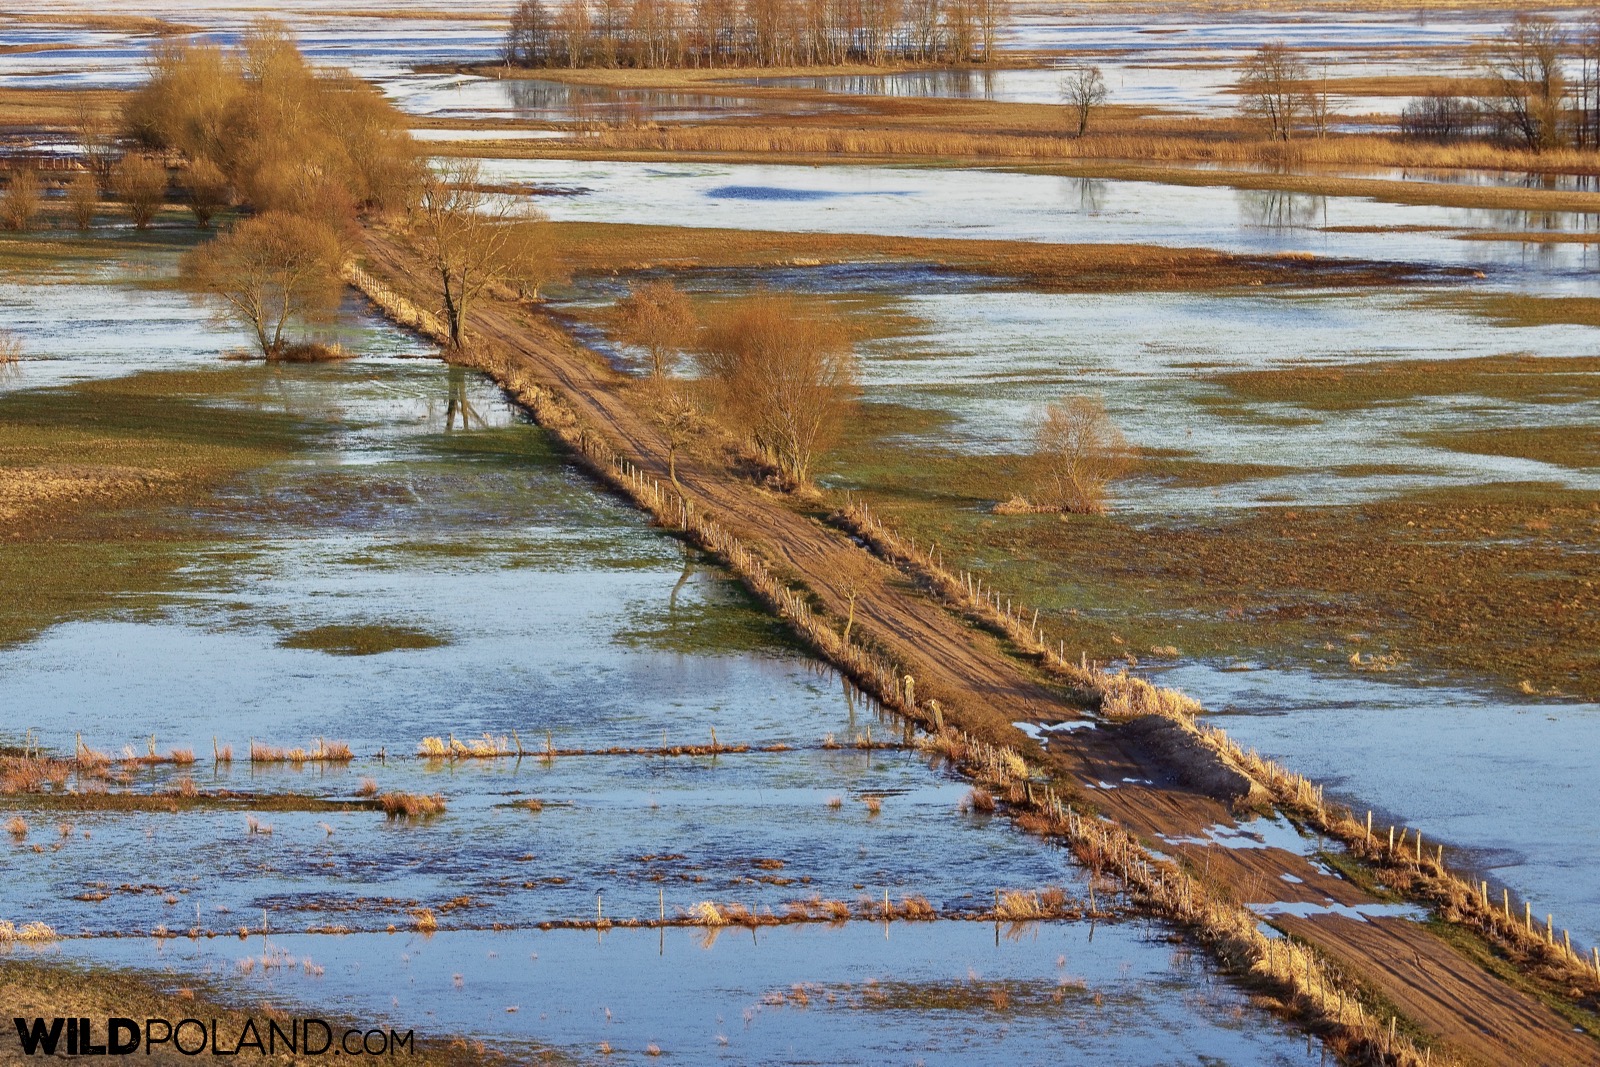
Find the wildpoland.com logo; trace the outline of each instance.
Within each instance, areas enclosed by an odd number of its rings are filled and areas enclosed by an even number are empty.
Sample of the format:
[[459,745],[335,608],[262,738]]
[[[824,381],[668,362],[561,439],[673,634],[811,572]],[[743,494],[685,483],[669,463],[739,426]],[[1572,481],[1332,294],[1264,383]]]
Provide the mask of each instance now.
[[275,1055],[396,1057],[414,1055],[415,1043],[412,1031],[345,1029],[341,1031],[319,1018],[268,1020],[264,1026],[249,1017],[243,1023],[193,1019],[172,1020],[113,1017],[100,1021],[82,1017],[18,1019],[14,1021],[22,1053],[29,1056],[122,1056],[168,1050],[187,1056]]

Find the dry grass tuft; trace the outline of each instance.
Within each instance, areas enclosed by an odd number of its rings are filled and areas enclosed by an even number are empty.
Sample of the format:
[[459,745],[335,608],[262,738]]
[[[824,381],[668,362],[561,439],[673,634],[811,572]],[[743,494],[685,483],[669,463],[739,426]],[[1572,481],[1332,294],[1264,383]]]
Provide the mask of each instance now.
[[375,780],[371,778],[363,778],[355,794],[360,797],[373,797],[378,795],[379,791],[379,787]]
[[29,828],[25,820],[20,816],[13,816],[5,825],[7,832],[16,840],[20,842],[28,836]]
[[874,795],[870,795],[863,798],[863,802],[867,810],[869,817],[876,817],[881,813],[882,807],[882,798]]
[[424,933],[431,933],[437,930],[438,926],[436,915],[431,908],[422,908],[412,913],[413,927],[417,930]]
[[19,942],[31,942],[35,943],[55,940],[57,936],[54,930],[48,925],[42,922],[30,922],[17,929],[10,921],[0,920],[0,944]]
[[440,794],[429,795],[398,792],[390,792],[379,797],[379,802],[383,810],[390,818],[401,819],[413,819],[437,816],[446,810],[446,799]]
[[969,812],[986,813],[993,813],[997,807],[997,801],[993,794],[981,786],[974,786],[963,799],[961,803],[961,810]]

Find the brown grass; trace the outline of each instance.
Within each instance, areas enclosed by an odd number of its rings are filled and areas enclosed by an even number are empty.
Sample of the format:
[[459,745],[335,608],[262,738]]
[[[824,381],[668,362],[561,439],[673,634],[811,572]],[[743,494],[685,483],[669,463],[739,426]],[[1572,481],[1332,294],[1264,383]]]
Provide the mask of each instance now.
[[409,820],[437,816],[445,811],[447,807],[446,799],[440,794],[429,795],[392,792],[383,794],[378,799],[381,809],[391,818]]
[[994,813],[997,807],[996,799],[993,794],[980,786],[974,786],[962,800],[961,807],[963,811],[982,813]]
[[249,755],[250,762],[267,764],[348,763],[354,759],[354,754],[345,742],[318,740],[312,749],[298,748],[284,749],[251,739]]

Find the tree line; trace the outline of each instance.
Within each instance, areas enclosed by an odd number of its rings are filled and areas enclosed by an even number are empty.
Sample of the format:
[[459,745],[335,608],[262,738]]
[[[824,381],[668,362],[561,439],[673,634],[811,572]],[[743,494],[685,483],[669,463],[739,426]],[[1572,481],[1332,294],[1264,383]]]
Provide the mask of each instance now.
[[[1445,143],[1477,139],[1536,152],[1567,147],[1600,148],[1600,16],[1576,32],[1569,32],[1555,19],[1545,15],[1518,14],[1503,32],[1474,48],[1469,62],[1474,91],[1466,94],[1442,88],[1413,99],[1402,109],[1399,126],[1402,136]],[[1267,42],[1242,64],[1238,83],[1243,113],[1261,121],[1273,139],[1286,141],[1304,133],[1326,134],[1330,115],[1326,68],[1314,72],[1304,57],[1279,42]]]
[[811,65],[993,62],[998,30],[1006,17],[1006,0],[523,0],[514,11],[503,49],[506,64],[525,67],[790,67]]

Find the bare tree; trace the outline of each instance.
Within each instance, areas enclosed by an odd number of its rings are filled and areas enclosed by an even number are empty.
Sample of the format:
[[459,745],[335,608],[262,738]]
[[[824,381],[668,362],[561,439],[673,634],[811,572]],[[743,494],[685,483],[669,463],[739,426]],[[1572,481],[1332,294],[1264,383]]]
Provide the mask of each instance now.
[[99,184],[95,171],[86,169],[78,172],[68,185],[66,195],[68,211],[76,226],[81,232],[92,228],[100,197]]
[[1061,80],[1061,91],[1063,99],[1075,117],[1077,130],[1076,136],[1080,138],[1086,134],[1092,111],[1106,102],[1108,93],[1100,68],[1091,65],[1071,67]]
[[662,378],[653,380],[657,393],[651,406],[651,417],[667,439],[669,478],[676,489],[681,487],[678,480],[676,463],[678,456],[701,432],[703,419],[700,409],[681,383]]
[[1408,137],[1445,143],[1467,136],[1479,129],[1482,116],[1474,101],[1439,90],[1412,100],[1402,110],[1400,117],[1400,129]]
[[807,485],[816,456],[829,445],[840,428],[855,394],[855,358],[850,334],[839,318],[787,295],[763,294],[741,298],[722,310],[705,332],[698,358],[720,412],[777,466],[784,480],[793,488]]
[[484,293],[500,287],[537,293],[538,286],[558,271],[549,247],[532,228],[544,220],[540,214],[522,209],[512,198],[490,194],[480,183],[480,168],[475,160],[452,164],[425,179],[418,204],[411,213],[410,227],[414,242],[438,280],[451,348],[464,347],[471,310]]
[[162,164],[147,156],[129,154],[113,167],[111,173],[111,187],[127,205],[137,229],[145,229],[165,202],[168,183],[168,172]]
[[647,283],[636,287],[615,306],[614,334],[619,341],[647,350],[650,357],[652,376],[659,378],[669,374],[678,355],[692,345],[699,328],[699,322],[690,300],[669,281]]
[[8,230],[23,231],[30,230],[42,206],[42,188],[37,172],[31,166],[10,171],[5,189],[0,192],[0,225]]
[[1035,452],[1031,461],[1035,471],[1032,499],[1037,506],[1069,513],[1098,514],[1106,511],[1105,496],[1108,484],[1127,470],[1131,459],[1126,441],[1107,414],[1102,403],[1096,398],[1073,396],[1050,403],[1039,418],[1034,431]]
[[521,0],[511,18],[504,51],[506,64],[528,67],[547,66],[555,59],[557,50],[554,22],[549,11],[540,0]]
[[324,320],[335,311],[342,288],[341,273],[344,252],[336,232],[324,222],[282,212],[270,212],[244,220],[228,232],[187,253],[181,263],[181,278],[193,289],[221,300],[225,315],[252,329],[263,358],[279,358],[285,350],[284,330],[290,325]]
[[116,135],[113,123],[100,111],[86,101],[80,101],[75,109],[72,127],[82,150],[86,164],[101,181],[107,178],[116,156]]
[[1518,14],[1501,37],[1481,47],[1477,61],[1490,87],[1481,99],[1482,106],[1508,136],[1535,152],[1559,146],[1562,142],[1561,123],[1566,84],[1562,61],[1568,40],[1559,23],[1547,16]]
[[1308,73],[1304,62],[1282,42],[1263,43],[1246,61],[1240,73],[1239,85],[1244,113],[1267,122],[1273,140],[1290,140],[1297,125],[1312,107],[1307,89]]

